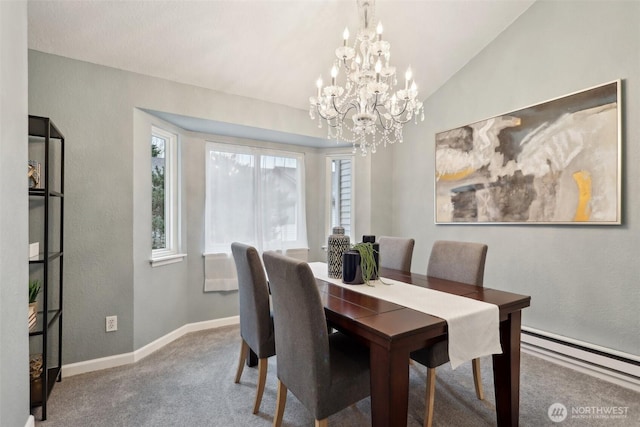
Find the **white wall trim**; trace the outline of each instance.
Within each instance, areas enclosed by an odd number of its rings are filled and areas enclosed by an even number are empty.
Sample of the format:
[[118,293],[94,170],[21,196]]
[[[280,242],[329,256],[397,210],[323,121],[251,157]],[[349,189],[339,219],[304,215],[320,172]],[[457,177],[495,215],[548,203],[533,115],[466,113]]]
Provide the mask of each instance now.
[[166,256],[154,258],[150,259],[149,261],[152,267],[157,267],[170,264],[181,262],[187,257],[187,254],[180,253],[174,254]]
[[[536,336],[523,333],[521,337],[522,348],[523,352],[604,380],[635,391],[640,392],[640,366],[598,354],[593,353]],[[66,377],[80,374],[124,365],[137,362],[154,352],[188,333],[232,325],[239,324],[239,315],[225,318],[187,324],[163,336],[133,352],[69,364],[62,365],[62,376]],[[523,331],[529,331],[536,334],[584,347],[597,349],[593,345],[531,328],[523,327]],[[607,352],[631,360],[638,360],[638,356],[598,347],[598,351]],[[33,416],[30,416],[25,427],[35,427]]]
[[[635,364],[614,358],[613,355],[633,361],[639,361],[638,356],[600,347],[584,342],[523,326],[523,331],[529,331],[540,336],[533,336],[525,333],[521,334],[522,351],[543,359],[578,371],[624,387],[635,391],[640,392],[640,366]],[[612,357],[574,347],[567,344],[573,344],[587,349],[591,349],[604,353],[610,353]],[[550,339],[566,342],[566,345]]]
[[33,415],[29,415],[29,416],[25,425],[25,427],[35,427],[35,420]]
[[133,352],[116,355],[64,365],[62,367],[62,378],[80,374],[124,365],[137,362],[159,349],[188,333],[202,330],[211,329],[232,325],[239,324],[239,315],[230,317],[187,324],[163,336]]

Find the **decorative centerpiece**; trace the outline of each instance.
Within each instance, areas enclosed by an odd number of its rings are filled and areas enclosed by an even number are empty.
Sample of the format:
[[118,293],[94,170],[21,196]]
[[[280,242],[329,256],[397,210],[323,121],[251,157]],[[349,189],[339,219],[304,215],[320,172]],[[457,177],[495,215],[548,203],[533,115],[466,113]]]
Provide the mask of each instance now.
[[38,161],[30,160],[28,162],[28,188],[40,188],[41,172],[41,165]]
[[371,243],[373,250],[373,255],[375,262],[375,271],[374,276],[370,279],[374,280],[378,280],[379,258],[379,244],[375,240],[375,235],[363,235],[362,242],[365,243]]
[[29,361],[30,377],[30,393],[32,402],[40,402],[42,394],[42,385],[43,363],[43,358],[41,353],[30,355]]
[[343,283],[348,284],[360,284],[364,283],[362,275],[361,260],[360,254],[358,250],[353,249],[347,251],[343,254],[342,269],[342,277]]
[[41,286],[40,281],[36,279],[37,280],[29,280],[29,308],[28,312],[29,316],[29,328],[30,332],[36,325],[37,311],[37,297],[41,290]]
[[377,253],[372,242],[362,242],[353,245],[351,250],[344,253],[343,258],[343,269],[342,274],[344,283],[349,284],[360,284],[364,283],[371,286],[370,281],[378,279],[378,268]]
[[345,228],[338,226],[333,228],[333,234],[328,237],[328,260],[327,264],[328,268],[328,276],[331,278],[342,278],[343,266],[342,268],[343,260],[343,254],[350,249],[350,240],[349,236],[345,235]]

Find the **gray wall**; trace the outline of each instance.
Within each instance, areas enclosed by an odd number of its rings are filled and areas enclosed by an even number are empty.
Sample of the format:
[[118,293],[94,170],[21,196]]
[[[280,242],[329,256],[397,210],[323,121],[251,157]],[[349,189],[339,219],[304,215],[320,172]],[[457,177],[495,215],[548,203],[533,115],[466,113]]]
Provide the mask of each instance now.
[[[65,226],[65,315],[63,339],[63,364],[131,352],[188,323],[237,315],[237,293],[203,293],[204,141],[211,140],[255,144],[251,141],[197,134],[176,129],[181,136],[184,250],[188,256],[183,262],[152,268],[149,263],[151,252],[149,241],[150,220],[149,125],[162,121],[139,110],[143,108],[308,136],[324,137],[305,111],[229,95],[35,51],[29,51],[29,113],[51,117],[66,137]],[[320,249],[329,233],[324,228],[324,187],[325,154],[335,149],[298,148],[273,141],[256,144],[289,150],[305,152],[308,237],[312,260],[325,259]],[[374,173],[370,158],[357,157],[359,211],[358,234],[368,234],[376,222],[370,206],[381,205],[379,211],[389,215],[390,207],[381,201],[388,200],[390,188],[389,173]],[[118,315],[118,331],[110,333],[103,331],[107,315]],[[376,162],[390,161],[390,154],[379,153]],[[368,190],[378,181],[376,192]]]
[[[640,2],[557,2],[539,1],[425,102],[426,122],[419,128],[409,128],[403,146],[395,147],[393,165],[392,229],[395,234],[413,235],[417,238],[412,270],[425,273],[431,244],[437,239],[455,239],[485,242],[489,245],[485,281],[486,286],[532,295],[532,306],[524,311],[523,324],[530,327],[635,355],[640,355],[640,281],[640,187],[640,123]],[[434,225],[434,133],[446,130],[614,80],[623,78],[623,226],[544,226]]]
[[[151,207],[151,173],[150,141],[152,125],[159,126],[168,131],[179,134],[180,130],[137,109],[132,110],[134,126],[133,143],[133,260],[134,264],[133,299],[133,332],[134,336],[133,349],[137,349],[175,329],[187,323],[188,318],[187,293],[189,288],[187,262],[185,261],[152,268],[150,264],[151,254],[150,239]],[[186,238],[189,228],[188,221],[183,220],[190,204],[188,198],[183,197],[180,226],[183,232],[181,246],[186,249]],[[183,194],[187,179],[180,179],[179,184]],[[189,170],[189,166],[182,168],[185,172]]]
[[[216,311],[216,307],[227,307],[219,294],[201,294],[202,282],[187,283],[187,263],[202,257],[200,253],[189,253],[186,262],[150,269],[150,249],[142,243],[151,228],[143,197],[147,169],[141,162],[141,153],[148,152],[148,139],[134,143],[134,117],[139,107],[259,127],[269,123],[272,129],[288,132],[301,132],[312,135],[315,129],[305,112],[228,95],[34,51],[29,51],[29,113],[51,117],[66,136],[65,283],[65,315],[63,345],[63,364],[130,352],[190,322],[225,317],[236,313],[227,309]],[[106,315],[118,315],[118,331],[110,333],[103,331]],[[189,298],[189,292],[200,292],[197,298]]]
[[27,305],[28,265],[26,261],[28,250],[28,200],[25,177],[25,166],[27,159],[27,136],[28,130],[27,109],[27,2],[0,2],[0,91],[2,95],[0,101],[0,314],[0,426],[22,426],[26,424],[29,413],[29,383]]

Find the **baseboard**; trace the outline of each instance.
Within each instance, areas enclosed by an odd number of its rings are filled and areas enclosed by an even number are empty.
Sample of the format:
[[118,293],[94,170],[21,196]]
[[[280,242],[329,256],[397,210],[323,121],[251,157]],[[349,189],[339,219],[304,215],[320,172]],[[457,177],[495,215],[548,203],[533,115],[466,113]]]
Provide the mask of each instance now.
[[[531,328],[523,327],[523,332],[521,338],[523,352],[630,389],[640,392],[640,358],[634,355],[618,352]],[[99,370],[135,363],[168,344],[188,333],[238,324],[239,316],[231,317],[187,324],[177,329],[133,352],[64,365],[62,367],[62,376],[66,377]],[[34,421],[32,415],[27,421],[26,427],[34,427]]]
[[133,352],[116,355],[64,365],[62,367],[62,378],[84,373],[135,363],[168,344],[188,333],[202,330],[211,329],[232,325],[239,324],[239,316],[233,316],[227,318],[217,319],[187,324],[161,337]]
[[523,352],[604,380],[632,390],[640,392],[640,360],[637,356],[612,350],[531,328],[523,327],[521,338]]
[[35,420],[33,415],[29,415],[29,416],[25,425],[25,427],[35,427]]

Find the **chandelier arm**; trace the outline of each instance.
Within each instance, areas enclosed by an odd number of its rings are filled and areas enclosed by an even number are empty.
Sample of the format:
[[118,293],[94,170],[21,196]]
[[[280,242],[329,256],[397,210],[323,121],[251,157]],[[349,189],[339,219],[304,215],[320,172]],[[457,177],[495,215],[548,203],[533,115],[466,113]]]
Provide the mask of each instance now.
[[327,125],[330,127],[335,128],[340,126],[338,120],[334,120],[337,116],[332,118],[328,116],[322,114],[322,113],[316,104],[316,110],[319,116],[320,117],[325,120]]
[[317,102],[315,106],[317,112],[320,117],[326,121],[327,125],[333,128],[337,128],[340,127],[340,122],[344,121],[346,114],[352,109],[359,110],[359,106],[354,102],[347,103],[348,107],[345,111],[341,112],[337,107],[335,103],[335,97],[332,97],[332,105],[337,114],[333,117],[329,117],[329,116],[322,113]]
[[408,99],[404,99],[404,104],[402,109],[399,113],[395,114],[396,115],[390,113],[391,117],[395,118],[394,119],[401,116],[406,112],[408,104]]
[[[378,121],[379,121],[381,127],[386,131],[390,130],[393,127],[391,123],[388,127],[386,127],[382,115],[377,107],[374,110],[378,117]],[[392,116],[391,116],[392,118],[394,117]],[[395,118],[394,121],[396,121]]]
[[395,115],[390,113],[390,116],[395,123],[401,124],[403,125],[409,122],[412,119],[408,119],[402,120],[399,118],[407,111],[408,101],[409,100],[405,100],[404,103],[402,111]]
[[359,105],[353,101],[350,102],[345,105],[349,108],[346,108],[342,113],[337,107],[335,99],[337,97],[332,97],[332,105],[334,109],[338,114],[340,116],[343,121],[346,115],[350,110],[355,108],[359,113]]
[[412,119],[408,119],[402,120],[398,118],[399,116],[390,115],[393,122],[404,125],[405,124],[407,123]]
[[[392,127],[391,123],[388,127],[386,127],[382,115],[379,108],[377,107],[384,107],[384,105],[383,104],[379,104],[378,101],[379,94],[377,91],[375,97],[373,104],[373,110],[376,114],[381,127],[386,131],[390,130]],[[393,115],[390,114],[390,115],[393,119]]]

